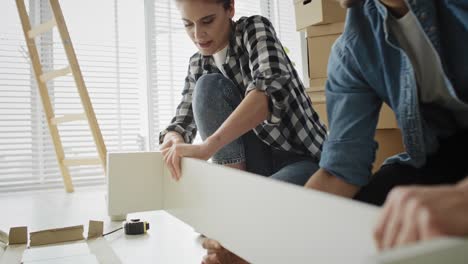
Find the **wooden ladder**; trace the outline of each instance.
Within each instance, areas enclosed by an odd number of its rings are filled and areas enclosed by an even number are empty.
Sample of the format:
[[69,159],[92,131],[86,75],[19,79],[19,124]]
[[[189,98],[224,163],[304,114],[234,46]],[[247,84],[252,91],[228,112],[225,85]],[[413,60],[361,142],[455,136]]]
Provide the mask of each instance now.
[[[84,81],[62,12],[60,5],[58,0],[49,0],[53,15],[51,20],[32,28],[25,4],[23,0],[16,0],[17,7],[34,72],[53,143],[58,163],[63,179],[66,191],[71,192],[75,191],[69,171],[69,167],[73,166],[88,165],[102,165],[105,173],[106,167],[106,148]],[[63,123],[77,121],[80,120],[87,120],[98,152],[98,158],[66,159],[59,133],[58,125]],[[73,75],[84,111],[84,113],[69,114],[62,116],[55,116],[52,104],[48,92],[47,81],[69,74]],[[55,27],[57,27],[70,66],[48,72],[43,71],[34,37],[51,30]]]

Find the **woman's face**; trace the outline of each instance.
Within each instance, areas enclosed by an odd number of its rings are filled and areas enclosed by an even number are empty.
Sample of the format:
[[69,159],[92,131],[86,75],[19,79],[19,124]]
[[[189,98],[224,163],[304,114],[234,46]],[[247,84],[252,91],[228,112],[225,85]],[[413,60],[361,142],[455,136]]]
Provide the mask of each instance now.
[[212,55],[221,50],[228,44],[231,30],[231,20],[234,15],[234,0],[229,9],[225,9],[222,3],[212,0],[183,0],[178,2],[178,6],[187,33],[199,50],[201,54],[207,56]]

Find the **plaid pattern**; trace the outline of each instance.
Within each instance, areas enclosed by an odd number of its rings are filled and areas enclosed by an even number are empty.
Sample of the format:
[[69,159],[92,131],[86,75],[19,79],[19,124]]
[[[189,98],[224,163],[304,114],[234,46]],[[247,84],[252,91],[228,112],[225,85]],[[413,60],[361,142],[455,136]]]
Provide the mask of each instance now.
[[[327,136],[326,128],[313,108],[310,100],[291,62],[285,52],[269,20],[260,16],[244,17],[233,23],[233,29],[224,66],[226,77],[233,81],[242,94],[246,94],[251,90],[255,89],[265,92],[269,97],[270,117],[253,130],[262,141],[275,148],[300,154],[313,155],[319,160],[323,143]],[[191,57],[187,76],[182,94],[183,98],[170,125],[160,133],[160,143],[168,131],[175,131],[182,135],[186,143],[192,143],[197,131],[192,112],[192,95],[196,82],[202,75],[212,73],[221,73],[217,67],[212,56],[202,56],[199,52]]]

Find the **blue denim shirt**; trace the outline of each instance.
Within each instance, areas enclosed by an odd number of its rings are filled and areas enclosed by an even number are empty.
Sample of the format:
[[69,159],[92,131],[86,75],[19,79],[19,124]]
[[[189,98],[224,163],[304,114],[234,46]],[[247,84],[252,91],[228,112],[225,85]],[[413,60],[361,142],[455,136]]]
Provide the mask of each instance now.
[[[329,78],[326,85],[327,108],[330,130],[329,138],[324,145],[320,166],[334,175],[354,185],[363,186],[369,182],[377,144],[374,139],[379,113],[382,103],[388,104],[394,111],[402,133],[406,152],[387,159],[386,163],[402,162],[417,167],[423,166],[428,155],[438,150],[437,131],[432,130],[423,118],[420,109],[416,81],[412,65],[409,59],[387,27],[388,10],[377,0],[367,0],[360,5],[349,9],[344,32],[334,45],[329,61]],[[439,56],[445,74],[446,86],[452,96],[466,103],[468,95],[468,0],[409,0],[408,3]]]

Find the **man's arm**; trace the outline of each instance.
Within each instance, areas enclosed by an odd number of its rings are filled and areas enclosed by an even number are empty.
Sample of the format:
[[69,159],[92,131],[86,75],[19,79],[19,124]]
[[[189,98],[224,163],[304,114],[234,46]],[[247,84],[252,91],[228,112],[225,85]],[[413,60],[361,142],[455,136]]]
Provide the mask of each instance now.
[[[344,35],[334,44],[328,66],[328,78],[326,86],[327,109],[329,124],[329,135],[323,146],[320,162],[320,169],[306,183],[306,187],[346,197],[352,197],[359,191],[360,187],[368,183],[372,174],[372,163],[374,162],[377,145],[374,138],[382,101],[364,76],[366,72],[361,66],[353,49],[363,44],[354,42],[347,39],[348,35]],[[348,46],[350,42],[354,43],[352,48]]]

